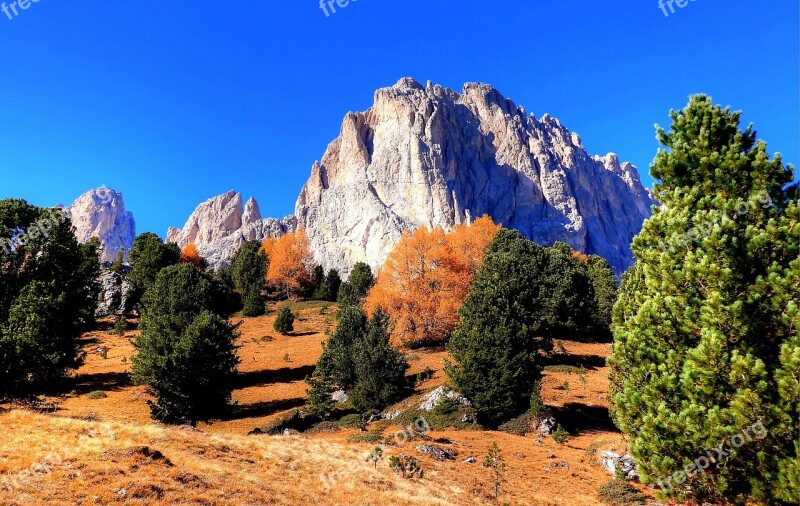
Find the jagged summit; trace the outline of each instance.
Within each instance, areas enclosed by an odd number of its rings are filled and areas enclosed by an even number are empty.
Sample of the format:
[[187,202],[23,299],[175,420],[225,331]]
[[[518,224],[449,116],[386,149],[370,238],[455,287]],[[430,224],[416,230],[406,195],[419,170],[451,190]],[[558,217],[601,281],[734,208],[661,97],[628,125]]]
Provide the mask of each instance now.
[[124,250],[127,259],[127,252],[131,249],[136,233],[136,224],[132,213],[126,211],[122,193],[103,186],[88,191],[80,196],[68,208],[60,204],[56,207],[62,208],[71,221],[76,230],[76,236],[79,242],[85,243],[94,237],[98,237],[102,248],[102,261],[110,262],[116,259],[119,250]]
[[579,251],[603,255],[619,274],[633,262],[629,244],[649,214],[653,200],[642,185],[636,168],[611,153],[601,156],[587,154],[578,135],[547,113],[537,119],[487,83],[466,83],[460,93],[429,82],[425,85],[411,78],[401,78],[395,85],[376,90],[372,107],[363,112],[346,113],[338,137],[330,143],[321,159],[313,164],[310,177],[298,197],[294,215],[280,220],[262,219],[256,202],[251,198],[243,208],[241,194],[231,191],[199,205],[182,230],[170,229],[167,239],[183,246],[193,241],[212,264],[225,264],[244,240],[278,235],[299,227],[305,228],[315,261],[327,269],[336,268],[346,274],[354,263],[362,260],[377,268],[405,229],[423,226],[448,228],[484,214],[545,246],[557,241],[567,242]]

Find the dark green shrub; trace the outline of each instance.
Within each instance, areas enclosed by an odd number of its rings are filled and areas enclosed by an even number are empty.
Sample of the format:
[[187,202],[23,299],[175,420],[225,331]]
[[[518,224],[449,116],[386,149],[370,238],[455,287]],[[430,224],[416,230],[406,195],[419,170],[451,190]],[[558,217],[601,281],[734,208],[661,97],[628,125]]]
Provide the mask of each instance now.
[[279,312],[274,323],[274,329],[281,334],[285,335],[294,330],[295,315],[288,306],[284,306]]

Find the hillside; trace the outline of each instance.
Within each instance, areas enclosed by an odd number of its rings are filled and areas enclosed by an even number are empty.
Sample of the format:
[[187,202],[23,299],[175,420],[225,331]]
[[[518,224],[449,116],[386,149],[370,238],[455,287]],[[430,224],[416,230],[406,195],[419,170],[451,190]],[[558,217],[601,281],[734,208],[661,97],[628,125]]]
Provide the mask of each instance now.
[[[552,505],[597,505],[596,491],[610,476],[598,464],[598,455],[609,448],[624,450],[623,441],[607,415],[605,361],[610,345],[564,342],[568,354],[548,357],[542,395],[560,423],[574,435],[563,445],[551,439],[475,430],[430,431],[426,436],[458,454],[454,460],[440,462],[415,450],[421,440],[393,442],[392,434],[404,428],[380,421],[367,428],[382,431],[389,441],[386,458],[374,469],[363,460],[376,443],[354,442],[353,437],[374,434],[351,428],[283,436],[247,435],[253,428],[262,427],[303,404],[306,387],[303,379],[310,373],[320,353],[326,329],[333,326],[335,305],[312,302],[295,304],[301,316],[292,335],[279,337],[272,328],[276,304],[266,317],[244,319],[239,340],[240,382],[233,396],[239,406],[228,419],[192,428],[163,426],[150,420],[147,389],[130,385],[128,375],[134,330],[121,337],[99,331],[86,334],[81,341],[88,357],[63,396],[45,399],[36,409],[6,405],[0,417],[0,429],[6,435],[0,443],[0,473],[13,478],[36,464],[63,461],[11,491],[0,482],[0,504],[315,504],[491,504],[490,474],[479,464],[492,442],[500,444],[508,465],[500,499],[511,504]],[[417,395],[396,406],[402,411],[419,402],[418,396],[443,383],[442,364],[447,352],[416,350],[409,353],[412,375],[430,368],[433,376],[418,385]],[[415,482],[398,476],[387,466],[388,456],[402,453],[419,457],[426,475]],[[588,370],[585,388],[569,366],[581,366]],[[473,464],[462,462],[472,455],[479,461]]]

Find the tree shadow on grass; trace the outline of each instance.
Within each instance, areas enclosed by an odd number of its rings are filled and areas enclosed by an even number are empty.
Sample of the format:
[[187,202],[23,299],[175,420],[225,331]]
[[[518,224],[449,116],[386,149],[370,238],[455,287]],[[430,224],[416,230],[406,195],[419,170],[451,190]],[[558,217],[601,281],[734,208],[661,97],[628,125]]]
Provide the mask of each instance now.
[[599,355],[591,355],[571,354],[567,355],[555,354],[549,356],[545,355],[541,357],[543,367],[544,366],[561,365],[565,365],[577,367],[583,366],[586,370],[597,370],[606,366],[606,358]]
[[280,383],[289,383],[298,381],[302,381],[308,376],[312,374],[316,366],[314,365],[308,365],[295,368],[286,368],[246,372],[239,373],[234,383],[234,388],[238,389],[262,385]]
[[590,406],[578,403],[569,403],[559,407],[549,407],[554,417],[559,424],[572,435],[576,436],[585,433],[589,433],[597,431],[602,431],[619,432],[614,424],[608,408],[600,406]]
[[106,373],[80,374],[66,382],[63,388],[64,392],[69,392],[73,391],[78,394],[85,394],[94,391],[116,391],[132,385],[132,381],[128,372],[110,372]]
[[225,420],[239,420],[249,418],[262,417],[272,415],[286,410],[303,406],[306,402],[306,398],[292,398],[273,401],[268,401],[236,406],[232,408],[230,413],[221,419]]

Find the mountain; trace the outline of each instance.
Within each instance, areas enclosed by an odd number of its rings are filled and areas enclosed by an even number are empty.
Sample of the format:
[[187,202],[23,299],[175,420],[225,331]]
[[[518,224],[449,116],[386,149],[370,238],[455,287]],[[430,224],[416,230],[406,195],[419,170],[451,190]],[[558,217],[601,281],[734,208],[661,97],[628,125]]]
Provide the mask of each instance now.
[[92,237],[98,237],[102,248],[102,260],[107,263],[115,260],[120,249],[127,253],[132,247],[136,232],[136,225],[132,212],[126,212],[122,193],[106,187],[100,187],[86,192],[76,199],[69,207],[57,206],[63,209],[75,228],[78,241],[82,243],[88,242]]
[[382,263],[404,229],[423,226],[449,228],[485,214],[544,246],[560,240],[585,253],[602,255],[619,275],[634,261],[628,245],[651,213],[652,198],[642,185],[636,167],[620,161],[616,155],[590,156],[582,146],[581,139],[548,114],[536,119],[487,84],[467,83],[461,93],[436,85],[424,85],[406,77],[393,86],[376,91],[373,106],[364,112],[346,114],[338,137],[328,147],[321,160],[315,163],[296,203],[295,216],[251,228],[249,224],[262,222],[254,200],[246,225],[240,195],[231,191],[199,206],[182,230],[171,229],[167,237],[183,246],[192,240],[214,265],[216,260],[233,256],[231,250],[244,241],[239,236],[262,239],[264,234],[277,234],[297,228],[305,228],[315,261],[327,269],[336,268],[346,274],[354,263],[363,260],[375,268]]
[[197,247],[198,253],[212,265],[218,267],[229,265],[235,253],[243,243],[249,240],[262,240],[267,237],[276,237],[296,229],[296,221],[293,216],[280,220],[272,218],[262,218],[256,199],[250,198],[243,207],[241,194],[231,191],[210,199],[199,205],[189,218],[182,229],[172,227],[167,231],[166,242],[173,242],[183,248],[192,242]]

